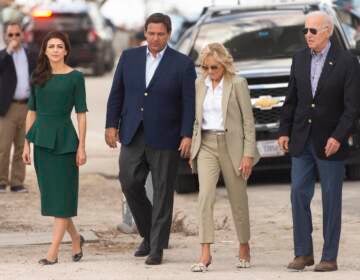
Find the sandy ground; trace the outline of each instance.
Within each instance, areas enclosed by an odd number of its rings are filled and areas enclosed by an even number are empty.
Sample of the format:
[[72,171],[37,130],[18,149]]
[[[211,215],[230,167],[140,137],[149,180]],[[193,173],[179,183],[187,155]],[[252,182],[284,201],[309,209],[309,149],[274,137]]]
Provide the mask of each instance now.
[[[213,262],[208,273],[193,274],[189,271],[189,267],[198,257],[198,246],[196,218],[196,194],[176,195],[174,211],[175,215],[169,249],[165,251],[163,265],[154,267],[146,266],[143,258],[135,258],[132,254],[140,240],[138,236],[122,234],[116,231],[115,226],[121,219],[121,193],[118,181],[90,173],[81,175],[81,186],[79,204],[79,215],[74,221],[81,231],[93,230],[99,238],[99,242],[84,245],[84,259],[79,263],[72,263],[70,245],[62,245],[58,265],[43,267],[37,264],[38,259],[46,255],[47,246],[34,246],[0,247],[0,280],[38,279],[97,279],[236,279],[360,279],[360,227],[358,197],[358,182],[347,182],[344,189],[344,209],[342,238],[339,259],[339,271],[332,273],[314,273],[309,269],[300,273],[293,273],[286,271],[285,266],[292,257],[292,230],[288,182],[275,184],[263,183],[252,184],[248,189],[251,215],[252,246],[252,269],[236,270],[234,265],[236,262],[237,244],[225,188],[219,188],[218,192],[215,215],[217,229],[213,255]],[[39,197],[34,173],[30,172],[26,182],[30,190],[29,194],[16,194],[8,193],[0,195],[0,233],[21,232],[49,232],[49,240],[52,220],[41,216],[39,209]],[[320,192],[318,188],[313,203],[315,258],[319,260],[322,242]]]

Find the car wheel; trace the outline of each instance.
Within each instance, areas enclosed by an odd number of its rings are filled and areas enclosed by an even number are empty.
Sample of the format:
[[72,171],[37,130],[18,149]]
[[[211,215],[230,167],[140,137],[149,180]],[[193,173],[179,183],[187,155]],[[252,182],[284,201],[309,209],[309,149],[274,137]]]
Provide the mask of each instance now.
[[189,193],[196,192],[199,190],[199,186],[198,179],[197,175],[191,174],[188,174],[184,175],[177,175],[175,182],[175,188],[176,192],[180,194],[185,193]]
[[100,61],[96,62],[93,66],[92,71],[93,69],[93,75],[98,76],[102,76],[105,72],[105,64],[102,62],[98,62]]
[[115,56],[113,52],[111,52],[111,54],[108,60],[105,65],[105,70],[107,71],[111,71],[113,69],[115,61]]
[[114,60],[110,60],[107,64],[106,62],[105,69],[107,71],[111,71],[113,69],[114,65]]
[[347,168],[347,178],[350,180],[360,180],[360,166],[359,164],[355,164],[353,165],[349,165]]

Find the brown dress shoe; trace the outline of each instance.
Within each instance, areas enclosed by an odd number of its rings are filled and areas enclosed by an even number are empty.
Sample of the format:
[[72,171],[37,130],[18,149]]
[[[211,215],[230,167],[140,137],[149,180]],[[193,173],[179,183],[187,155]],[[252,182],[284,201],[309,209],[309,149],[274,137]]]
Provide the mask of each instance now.
[[315,266],[314,271],[317,272],[327,272],[334,271],[338,270],[337,262],[335,261],[321,261],[320,263]]
[[287,269],[291,270],[295,270],[298,271],[303,270],[306,266],[310,266],[314,265],[314,258],[311,254],[311,256],[299,256],[295,257],[293,261],[288,264]]

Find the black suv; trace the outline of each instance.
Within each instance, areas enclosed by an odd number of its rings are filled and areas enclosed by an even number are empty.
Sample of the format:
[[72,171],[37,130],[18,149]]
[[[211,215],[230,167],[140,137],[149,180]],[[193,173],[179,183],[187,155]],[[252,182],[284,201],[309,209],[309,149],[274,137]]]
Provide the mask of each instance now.
[[[262,157],[259,163],[255,166],[255,170],[286,169],[290,168],[289,156],[282,152],[277,143],[277,133],[279,126],[279,118],[287,92],[291,64],[294,53],[306,45],[302,31],[306,14],[315,10],[323,10],[333,17],[335,24],[334,34],[331,39],[333,43],[341,48],[350,50],[359,55],[359,49],[353,41],[348,38],[339,17],[336,6],[322,3],[308,5],[290,4],[265,7],[243,8],[238,6],[229,8],[209,8],[196,24],[183,35],[176,47],[179,51],[188,55],[194,60],[195,64],[199,66],[199,53],[204,46],[211,42],[219,42],[224,44],[229,50],[234,58],[237,73],[247,79],[249,85],[256,127],[257,146]],[[356,127],[349,141],[352,151],[351,155],[347,161],[347,178],[352,179],[360,179],[360,122],[356,122]],[[196,189],[196,180],[185,162],[179,171],[176,188],[180,193]]]
[[113,69],[115,56],[112,43],[113,35],[111,27],[107,25],[105,20],[100,13],[98,7],[93,3],[63,3],[56,2],[48,5],[44,5],[37,7],[32,11],[30,19],[25,28],[25,39],[31,51],[38,52],[44,35],[50,31],[57,30],[63,31],[67,33],[71,42],[72,48],[68,63],[74,67],[80,66],[81,67],[91,68],[94,75],[101,75]]

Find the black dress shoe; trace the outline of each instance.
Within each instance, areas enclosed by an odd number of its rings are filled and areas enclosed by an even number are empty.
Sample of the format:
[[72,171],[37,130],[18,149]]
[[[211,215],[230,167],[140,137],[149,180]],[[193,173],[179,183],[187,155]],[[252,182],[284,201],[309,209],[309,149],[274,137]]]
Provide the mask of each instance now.
[[58,262],[58,258],[57,258],[53,261],[48,260],[47,258],[44,258],[39,260],[39,264],[44,265],[52,265],[57,263]]
[[84,237],[81,234],[80,237],[80,250],[82,250],[78,253],[72,256],[72,260],[75,262],[76,262],[80,261],[83,256],[83,252],[82,247],[85,241]]
[[150,254],[147,258],[146,257],[145,264],[150,265],[160,265],[162,262],[163,255],[163,251],[162,250],[153,254]]
[[1,184],[0,187],[0,193],[5,193],[6,191],[6,185]]
[[135,257],[143,257],[149,255],[150,251],[150,245],[148,241],[144,239],[143,240],[142,242],[137,249],[134,254]]
[[10,191],[14,193],[26,193],[29,191],[22,185],[18,185],[16,186],[12,186],[10,187]]

